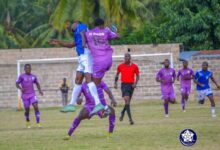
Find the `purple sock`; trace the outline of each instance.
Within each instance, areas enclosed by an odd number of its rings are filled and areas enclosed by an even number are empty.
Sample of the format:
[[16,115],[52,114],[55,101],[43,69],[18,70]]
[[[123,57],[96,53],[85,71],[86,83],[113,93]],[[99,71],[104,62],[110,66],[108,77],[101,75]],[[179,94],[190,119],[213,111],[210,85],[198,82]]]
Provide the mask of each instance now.
[[40,113],[41,112],[37,111],[35,113],[36,122],[39,123],[40,121]]
[[81,122],[79,118],[76,118],[72,123],[72,124],[68,132],[68,135],[71,136],[74,131],[78,126],[80,123]]
[[109,118],[109,133],[113,133],[114,128],[115,124],[115,115],[110,115]]
[[182,96],[181,102],[182,110],[185,110],[185,100]]
[[24,113],[26,121],[30,122],[28,121],[30,121],[29,118],[29,113]]
[[165,114],[168,114],[168,107],[169,103],[164,103],[164,106]]

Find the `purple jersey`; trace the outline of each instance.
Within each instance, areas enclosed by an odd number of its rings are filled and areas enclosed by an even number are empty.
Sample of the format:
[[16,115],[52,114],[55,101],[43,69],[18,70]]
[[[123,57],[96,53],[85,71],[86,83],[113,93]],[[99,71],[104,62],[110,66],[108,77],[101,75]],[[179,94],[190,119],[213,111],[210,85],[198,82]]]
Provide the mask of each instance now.
[[164,100],[169,99],[173,100],[174,98],[175,100],[175,94],[173,86],[173,82],[176,76],[175,71],[173,68],[167,68],[169,69],[163,68],[161,69],[160,69],[156,76],[157,79],[162,81],[161,84],[162,99]]
[[167,68],[169,69],[163,68],[161,69],[160,69],[156,76],[156,78],[162,81],[163,81],[165,82],[161,83],[161,87],[162,86],[172,85],[174,80],[176,77],[175,70],[172,68]]
[[[85,105],[86,106],[92,106],[94,105],[95,107],[95,102],[90,92],[89,91],[89,87],[88,89],[87,83],[83,83],[81,93],[83,93],[85,97],[86,100]],[[109,87],[105,84],[106,83],[102,81],[97,87],[99,99],[100,99],[101,104],[105,106],[106,105],[107,105],[106,101],[105,100],[103,90],[109,89],[107,88]]]
[[178,71],[178,75],[177,76],[181,78],[180,83],[181,83],[181,87],[191,87],[191,77],[194,76],[194,73],[192,69],[188,68],[186,69],[182,68],[182,69]]
[[21,74],[18,78],[16,82],[17,84],[21,84],[22,90],[23,88],[22,94],[35,94],[34,88],[34,84],[38,84],[39,83],[36,76],[32,74],[28,74],[24,73],[25,74]]
[[118,38],[118,35],[110,30],[109,28],[104,28],[102,29],[98,27],[95,28],[86,32],[86,35],[87,43],[92,54],[94,63],[106,61],[111,61],[112,59],[112,58],[113,48],[112,50],[110,43],[109,45],[109,40],[113,39]]

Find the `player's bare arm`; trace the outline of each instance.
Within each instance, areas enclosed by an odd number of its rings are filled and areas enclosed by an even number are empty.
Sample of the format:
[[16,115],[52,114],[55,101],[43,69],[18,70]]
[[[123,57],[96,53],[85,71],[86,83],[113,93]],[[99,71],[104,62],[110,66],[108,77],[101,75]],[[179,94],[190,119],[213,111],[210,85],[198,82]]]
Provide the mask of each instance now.
[[18,89],[22,92],[23,89],[22,88],[17,82],[16,85],[17,89]]
[[194,77],[193,79],[194,83],[202,87],[205,85],[200,83],[199,83]]
[[214,84],[215,84],[218,89],[220,89],[220,87],[213,76],[209,79],[211,79]]
[[37,88],[41,96],[42,94],[43,96],[43,93],[41,89],[41,87],[39,83],[36,83]]
[[82,43],[84,48],[88,47],[87,46],[86,43],[85,32],[87,31],[81,31],[80,34],[82,38]]
[[53,39],[49,41],[49,44],[55,46],[59,46],[64,47],[71,48],[75,47],[75,43],[73,42],[63,42],[57,39]]
[[136,80],[134,84],[132,86],[133,88],[137,88],[136,87],[140,78],[140,76],[138,75],[136,75]]
[[115,76],[114,88],[117,89],[117,84],[119,76],[119,72],[117,72]]
[[106,89],[105,90],[105,91],[108,95],[111,101],[111,105],[114,107],[118,106],[117,105],[117,103],[110,89],[108,88]]

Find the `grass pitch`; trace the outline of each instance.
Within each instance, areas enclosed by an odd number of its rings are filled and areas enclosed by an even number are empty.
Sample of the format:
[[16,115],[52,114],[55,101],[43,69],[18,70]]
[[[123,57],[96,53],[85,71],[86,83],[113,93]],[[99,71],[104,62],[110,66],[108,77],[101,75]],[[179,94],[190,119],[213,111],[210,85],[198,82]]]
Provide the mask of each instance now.
[[[216,102],[217,110],[217,118],[211,118],[210,107],[210,103],[206,100],[206,104],[202,106],[197,104],[196,102],[190,102],[187,107],[187,110],[184,114],[180,109],[180,104],[170,104],[170,118],[164,118],[162,105],[160,101],[152,102],[146,102],[136,103],[133,101],[131,108],[135,125],[130,126],[126,115],[123,122],[119,122],[118,117],[123,105],[119,105],[116,109],[117,116],[115,130],[113,137],[109,140],[105,137],[108,129],[108,119],[99,119],[97,116],[89,120],[82,121],[71,140],[67,141],[63,141],[62,139],[66,134],[69,127],[73,119],[79,112],[80,107],[76,112],[64,114],[59,112],[59,108],[55,108],[41,109],[41,121],[44,128],[40,129],[34,127],[30,129],[26,129],[24,120],[23,111],[18,111],[6,109],[0,109],[0,150],[82,150],[180,150],[190,149],[197,150],[220,150],[220,110],[219,108],[220,102]],[[185,128],[192,128],[197,134],[197,143],[189,148],[182,145],[179,141],[179,133]],[[31,120],[32,126],[34,126],[35,119],[33,109],[31,112]]]

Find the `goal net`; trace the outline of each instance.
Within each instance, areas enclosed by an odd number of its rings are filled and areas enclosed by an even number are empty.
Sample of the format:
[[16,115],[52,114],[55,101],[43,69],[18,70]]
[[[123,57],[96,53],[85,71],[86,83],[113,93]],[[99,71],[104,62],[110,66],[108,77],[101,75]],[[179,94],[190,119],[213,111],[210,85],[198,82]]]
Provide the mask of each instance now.
[[[39,59],[35,59],[17,60],[17,77],[23,72],[23,68],[24,64],[28,63],[32,65],[32,73],[36,75],[41,85],[41,87],[44,93],[44,96],[39,96],[37,91],[37,96],[39,100],[39,104],[43,107],[52,106],[61,106],[61,93],[59,89],[60,86],[64,77],[67,78],[67,83],[70,88],[69,93],[69,100],[71,95],[71,94],[76,72],[77,64],[78,66],[78,62],[77,56],[73,58],[57,58]],[[155,53],[153,54],[131,54],[132,62],[139,66],[140,74],[140,79],[137,88],[134,93],[133,99],[141,100],[156,99],[160,98],[160,91],[159,84],[155,80],[155,75],[158,70],[162,67],[161,62],[165,59],[169,59],[171,63],[171,67],[173,67],[173,53]],[[117,55],[113,57],[113,64],[111,69],[105,74],[104,80],[111,89],[112,87],[112,91],[116,99],[121,99],[121,93],[120,89],[113,89],[114,81],[114,77],[116,73],[117,67],[122,61],[123,63],[124,55]],[[21,94],[18,89],[18,109],[22,108]]]

